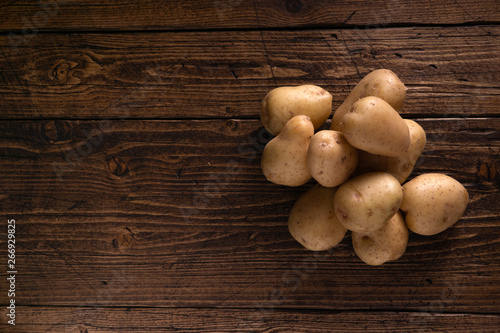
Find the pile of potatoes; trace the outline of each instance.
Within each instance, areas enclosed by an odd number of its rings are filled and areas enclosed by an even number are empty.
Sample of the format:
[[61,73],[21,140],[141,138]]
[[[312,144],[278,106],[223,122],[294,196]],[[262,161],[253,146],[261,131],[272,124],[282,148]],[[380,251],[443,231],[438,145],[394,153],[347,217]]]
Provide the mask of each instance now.
[[353,248],[360,259],[370,265],[378,265],[400,258],[406,250],[410,230],[421,235],[433,235],[443,231],[458,221],[464,213],[469,200],[468,192],[458,181],[444,174],[434,173],[423,174],[405,183],[423,150],[426,143],[426,135],[422,127],[414,121],[402,118],[398,112],[402,108],[407,90],[396,74],[389,70],[381,69],[370,73],[362,79],[339,108],[334,112],[329,130],[318,130],[332,114],[332,95],[321,87],[310,85],[275,88],[263,99],[260,116],[263,126],[275,137],[266,146],[262,154],[261,165],[263,173],[268,180],[277,184],[296,187],[306,183],[312,178],[318,182],[299,198],[291,210],[288,225],[291,235],[306,248],[315,251],[327,250],[341,242],[348,229],[352,234]]

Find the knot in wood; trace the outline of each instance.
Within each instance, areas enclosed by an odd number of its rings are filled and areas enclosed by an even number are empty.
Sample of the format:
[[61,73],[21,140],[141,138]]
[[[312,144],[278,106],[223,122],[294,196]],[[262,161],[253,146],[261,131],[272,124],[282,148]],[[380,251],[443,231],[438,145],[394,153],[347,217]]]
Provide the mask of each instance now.
[[57,120],[52,120],[43,124],[41,131],[41,135],[44,141],[51,143],[55,143],[63,141],[68,141],[71,137],[71,127],[69,123],[65,121]]
[[498,180],[495,183],[495,178],[497,178],[498,174],[497,168],[495,162],[484,162],[480,161],[478,165],[478,173],[480,177],[484,180],[488,182],[493,182],[498,186],[499,183]]
[[107,159],[108,170],[109,169],[111,173],[117,176],[123,176],[128,173],[129,170],[127,165],[121,158],[117,157],[111,157]]
[[134,236],[128,233],[126,233],[118,236],[112,240],[112,246],[116,249],[125,248],[133,246],[135,244],[135,240]]
[[293,13],[298,13],[302,8],[302,2],[299,0],[287,0],[286,3],[286,8],[288,12]]
[[72,333],[88,333],[88,332],[87,328],[83,325],[78,325],[73,328]]
[[237,129],[239,126],[238,122],[234,120],[231,119],[226,122],[226,124],[227,128],[233,131]]
[[52,74],[53,78],[59,80],[59,81],[63,81],[67,78],[71,67],[69,63],[64,62],[55,66],[55,67],[52,72]]

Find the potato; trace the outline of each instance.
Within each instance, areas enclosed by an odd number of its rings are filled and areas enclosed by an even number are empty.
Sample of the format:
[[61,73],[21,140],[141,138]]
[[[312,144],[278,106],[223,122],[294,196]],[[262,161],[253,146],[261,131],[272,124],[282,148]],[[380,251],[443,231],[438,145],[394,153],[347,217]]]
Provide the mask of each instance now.
[[334,113],[330,128],[332,130],[342,131],[340,124],[342,118],[351,108],[356,101],[367,96],[375,96],[384,100],[392,106],[397,112],[402,108],[406,95],[406,91],[407,89],[397,76],[396,74],[389,70],[385,69],[380,69],[371,72],[367,75],[357,84],[343,103]]
[[269,92],[262,102],[260,116],[263,125],[272,135],[278,135],[281,131],[289,119],[297,115],[304,115],[309,116],[316,130],[323,125],[331,114],[332,108],[332,95],[327,91],[320,87],[313,85],[303,85],[294,87],[279,87],[274,89]]
[[445,230],[457,222],[462,216],[469,202],[469,196],[467,191],[462,184],[453,178],[444,174],[436,173],[429,173],[420,175],[403,185],[403,200],[400,209],[406,213],[405,221],[408,227],[411,231],[421,235],[435,235]]
[[409,237],[409,232],[401,212],[398,211],[383,227],[372,232],[364,233],[352,232],[352,241],[355,252],[362,261],[370,265],[380,265],[388,261],[399,259],[404,253],[406,249]]
[[356,169],[358,161],[358,151],[348,143],[341,132],[328,130],[324,130],[316,133],[311,140],[308,151],[307,158],[307,164],[312,177],[321,185],[327,187],[334,187],[339,185],[346,181],[353,173]]
[[300,197],[294,205],[289,215],[288,226],[291,235],[306,248],[315,251],[327,250],[338,244],[343,238],[347,230],[338,220],[333,210],[333,199],[337,188],[327,188],[320,185],[316,184]]
[[410,175],[418,159],[422,153],[426,142],[426,135],[424,130],[419,124],[412,120],[404,119],[409,129],[410,137],[410,145],[406,151],[397,157],[391,157],[371,154],[361,150],[359,152],[359,161],[357,171],[359,174],[372,171],[380,171],[389,173],[395,177],[402,184]]
[[347,141],[353,146],[357,148],[373,154],[396,157],[404,153],[408,148],[410,144],[410,133],[407,124],[395,110],[386,102],[382,99],[373,96],[369,96],[361,99],[354,103],[350,111],[344,115],[341,121],[342,131]]
[[267,179],[272,182],[277,184],[289,186],[299,186],[304,184],[312,178],[308,170],[307,163],[307,153],[310,141],[314,134],[314,127],[309,117],[304,115],[300,115],[294,117],[287,122],[281,133],[270,141],[265,147],[262,155],[261,162],[262,171]]
[[391,174],[380,172],[373,172],[360,175],[347,181],[338,188],[334,198],[334,207],[336,215],[342,224],[351,231],[367,233],[379,229],[397,212],[400,207],[403,195],[400,183]]

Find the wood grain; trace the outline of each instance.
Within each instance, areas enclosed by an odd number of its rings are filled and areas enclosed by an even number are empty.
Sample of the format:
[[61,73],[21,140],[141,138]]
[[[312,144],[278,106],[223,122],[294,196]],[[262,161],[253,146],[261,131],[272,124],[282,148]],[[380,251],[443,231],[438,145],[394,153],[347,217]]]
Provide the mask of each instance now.
[[226,118],[257,118],[262,98],[273,88],[285,85],[312,84],[320,85],[332,93],[334,108],[340,105],[353,87],[365,75],[376,68],[387,68],[393,70],[409,88],[407,101],[402,113],[409,117],[491,116],[498,115],[500,68],[498,57],[500,47],[498,26],[473,26],[471,27],[358,29],[348,30],[333,30],[222,32],[89,34],[38,34],[31,39],[29,44],[18,48],[12,46],[6,36],[0,36],[0,106],[2,119],[45,118],[86,119],[106,119],[155,118],[159,119]]
[[302,309],[362,310],[382,309],[431,312],[496,313],[500,303],[498,288],[500,281],[498,216],[500,147],[498,118],[458,118],[454,119],[417,119],[427,132],[429,142],[414,174],[436,171],[448,173],[464,184],[470,193],[471,202],[462,220],[446,232],[430,237],[412,235],[407,252],[400,260],[380,267],[369,267],[355,257],[349,236],[331,252],[313,253],[305,250],[290,237],[286,226],[287,216],[294,202],[311,184],[293,189],[267,183],[260,170],[260,153],[269,136],[262,129],[258,120],[98,121],[1,121],[0,159],[1,216],[18,219],[18,258],[23,271],[18,298],[20,305],[190,307],[226,307],[249,308],[268,307]]
[[340,332],[451,332],[495,332],[500,324],[500,317],[493,315],[469,314],[468,315],[454,314],[411,312],[390,312],[384,311],[374,312],[302,311],[290,311],[271,308],[249,309],[209,309],[129,308],[45,307],[19,307],[25,321],[15,328],[7,327],[3,332],[7,333],[12,332],[36,333],[43,332],[63,333],[72,332],[78,333],[87,332],[185,332]]
[[84,1],[53,0],[41,2],[25,2],[13,1],[2,6],[2,20],[0,20],[0,31],[18,30],[20,34],[24,28],[26,34],[35,31],[59,31],[70,30],[99,31],[142,30],[244,29],[324,27],[326,26],[345,27],[356,25],[374,27],[384,27],[397,24],[428,24],[437,25],[494,22],[500,22],[499,6],[497,1],[491,0],[456,1],[450,0],[419,2],[411,2],[400,0],[380,1],[342,0],[333,2],[325,0],[310,1],[290,0],[255,1],[229,0],[198,1],[194,0],[176,0],[172,1],[150,0],[139,5],[122,0],[107,2],[92,0]]
[[[6,325],[7,283],[5,270],[0,271],[0,332],[323,332],[496,332],[500,326],[500,205],[500,62],[500,4],[497,0],[390,1],[263,0],[159,1],[46,0],[42,1],[9,1],[0,5],[0,222],[0,248],[5,249],[5,220],[16,218],[16,327]],[[377,68],[393,69],[409,89],[402,116],[417,120],[427,132],[428,144],[411,177],[428,172],[445,172],[467,187],[471,200],[463,218],[446,232],[427,237],[412,234],[404,257],[376,268],[362,264],[353,251],[350,234],[333,250],[316,253],[305,250],[289,234],[286,225],[291,206],[314,182],[293,189],[268,183],[259,168],[262,149],[271,138],[258,121],[260,102],[273,87],[316,83],[331,92],[335,109],[364,75]]]

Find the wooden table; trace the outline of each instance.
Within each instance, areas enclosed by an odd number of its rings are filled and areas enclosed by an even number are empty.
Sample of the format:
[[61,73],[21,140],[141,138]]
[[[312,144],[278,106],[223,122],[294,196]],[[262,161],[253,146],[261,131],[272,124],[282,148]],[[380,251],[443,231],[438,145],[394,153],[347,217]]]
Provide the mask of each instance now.
[[[224,0],[204,1],[83,1],[51,0],[43,2],[13,1],[0,5],[0,130],[1,284],[1,332],[16,332],[392,332],[498,332],[500,325],[499,203],[500,199],[499,38],[500,6],[497,0],[387,1]],[[363,76],[377,68],[393,69],[409,89],[402,116],[416,120],[427,132],[428,144],[412,176],[427,172],[445,172],[463,183],[472,198],[463,219],[447,231],[428,237],[411,234],[406,254],[399,260],[372,268],[356,258],[349,235],[333,250],[315,253],[303,249],[287,232],[287,217],[294,202],[312,183],[293,189],[268,183],[260,171],[260,154],[270,135],[263,130],[259,118],[260,101],[274,86],[316,84],[332,92],[334,110]],[[15,218],[15,297],[8,296],[7,249],[8,221]],[[16,326],[7,324],[10,300],[15,299]]]

